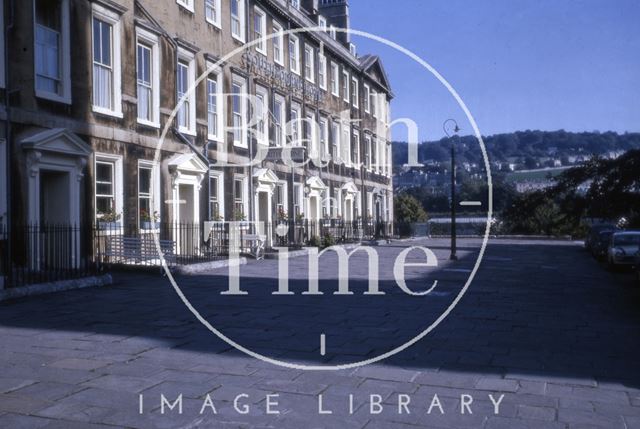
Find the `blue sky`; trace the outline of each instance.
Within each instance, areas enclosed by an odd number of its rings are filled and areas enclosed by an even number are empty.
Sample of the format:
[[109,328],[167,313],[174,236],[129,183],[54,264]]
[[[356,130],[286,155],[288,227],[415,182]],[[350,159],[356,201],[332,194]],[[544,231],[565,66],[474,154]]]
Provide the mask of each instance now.
[[[351,28],[373,33],[397,43],[414,52],[436,68],[457,90],[475,118],[483,135],[527,129],[582,131],[640,131],[640,2],[636,0],[446,0],[350,0]],[[470,126],[448,92],[424,69],[402,54],[375,41],[354,37],[359,54],[376,53],[381,55],[396,96],[392,106],[392,117],[410,117],[419,124],[421,139],[434,140],[443,136],[442,123],[449,117],[457,119],[465,134],[471,134]],[[395,139],[406,140],[406,133],[399,128],[392,131]]]

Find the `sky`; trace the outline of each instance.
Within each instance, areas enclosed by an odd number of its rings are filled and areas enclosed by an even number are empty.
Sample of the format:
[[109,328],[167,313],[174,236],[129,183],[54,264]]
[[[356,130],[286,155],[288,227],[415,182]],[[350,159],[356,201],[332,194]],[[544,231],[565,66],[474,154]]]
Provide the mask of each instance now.
[[[376,0],[350,0],[351,28],[371,33],[390,40],[413,52],[434,67],[457,91],[475,119],[482,136],[529,129],[547,130],[640,132],[640,1],[634,0]],[[374,53],[381,56],[395,95],[392,105],[392,119],[409,118],[418,123],[420,140],[437,140],[443,136],[443,122],[452,117],[458,122],[464,135],[473,133],[470,123],[451,95],[427,70],[405,55],[376,41],[353,35],[359,54]],[[407,140],[404,127],[395,126],[392,133],[395,140]]]

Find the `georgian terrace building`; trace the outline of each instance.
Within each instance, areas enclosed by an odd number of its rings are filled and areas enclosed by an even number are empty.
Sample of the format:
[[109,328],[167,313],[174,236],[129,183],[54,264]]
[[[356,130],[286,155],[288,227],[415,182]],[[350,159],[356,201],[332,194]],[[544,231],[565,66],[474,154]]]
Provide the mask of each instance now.
[[[144,228],[148,221],[199,223],[208,220],[255,220],[268,222],[282,217],[317,220],[331,218],[393,221],[389,131],[390,84],[378,56],[358,56],[348,34],[335,29],[350,26],[347,0],[0,0],[3,12],[2,51],[3,129],[0,139],[0,215],[3,223],[96,223],[116,220],[119,228]],[[301,160],[313,156],[325,162],[292,167],[282,162],[283,146],[294,146],[293,157]],[[159,138],[179,100],[183,101],[156,159]],[[270,148],[263,162],[248,166],[260,147]],[[220,63],[226,55],[254,40],[256,45]],[[286,30],[318,26],[322,31],[285,34]],[[219,63],[191,92],[190,88],[203,73]],[[252,95],[252,103],[243,94]]]

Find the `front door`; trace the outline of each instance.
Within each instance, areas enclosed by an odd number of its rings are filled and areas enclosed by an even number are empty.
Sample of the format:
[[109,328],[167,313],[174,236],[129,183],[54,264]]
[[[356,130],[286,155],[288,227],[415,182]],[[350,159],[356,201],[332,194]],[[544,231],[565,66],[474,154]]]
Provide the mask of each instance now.
[[198,255],[199,249],[199,238],[200,234],[199,225],[198,213],[197,190],[195,185],[190,183],[182,183],[178,185],[178,211],[177,224],[173,227],[176,229],[175,233],[177,250],[179,254],[194,257]]
[[76,248],[76,239],[79,233],[77,225],[71,223],[70,192],[69,172],[64,171],[40,170],[40,193],[39,197],[40,214],[40,222],[32,228],[38,228],[37,243],[32,243],[37,252],[37,257],[39,268],[56,269],[62,270],[69,269],[73,266]]

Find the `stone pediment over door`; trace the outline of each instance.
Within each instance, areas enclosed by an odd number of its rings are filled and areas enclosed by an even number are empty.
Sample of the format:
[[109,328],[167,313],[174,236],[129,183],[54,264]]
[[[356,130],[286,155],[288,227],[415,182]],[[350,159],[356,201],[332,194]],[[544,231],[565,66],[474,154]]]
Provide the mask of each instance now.
[[342,188],[343,191],[349,194],[356,194],[358,191],[357,186],[353,183],[355,182],[350,181],[343,185]]
[[52,153],[69,156],[81,157],[85,158],[92,154],[92,148],[74,133],[64,128],[58,128],[39,132],[25,138],[21,142],[21,147],[25,150],[29,150]]
[[255,181],[255,192],[273,192],[274,189],[279,180],[276,174],[272,170],[264,168],[259,168],[253,172],[253,177]]
[[175,156],[169,160],[168,164],[169,170],[172,176],[174,187],[177,180],[186,175],[196,176],[198,182],[201,182],[208,170],[207,166],[199,157],[194,154],[181,154]]

